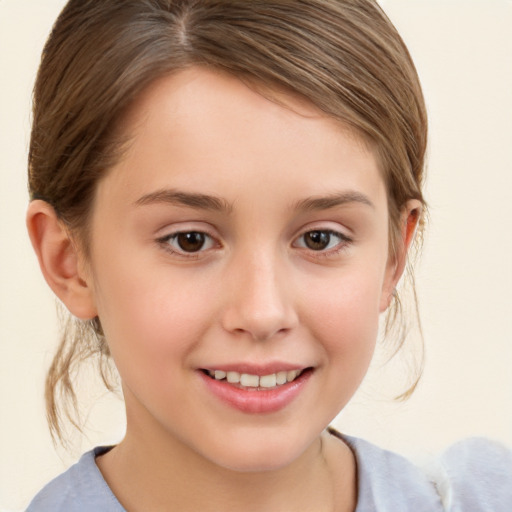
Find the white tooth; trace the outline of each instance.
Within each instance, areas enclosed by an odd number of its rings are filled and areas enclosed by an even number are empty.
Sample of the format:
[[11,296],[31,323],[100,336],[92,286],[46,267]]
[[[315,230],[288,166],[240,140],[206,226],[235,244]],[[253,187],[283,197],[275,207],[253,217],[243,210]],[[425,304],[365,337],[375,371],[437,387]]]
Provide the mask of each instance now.
[[233,371],[229,371],[231,372],[227,372],[227,381],[230,383],[239,383],[241,378],[240,373]]
[[226,373],[226,372],[219,370],[215,370],[215,371],[214,375],[216,380],[221,380],[225,378],[227,374]]
[[242,386],[251,387],[258,387],[260,378],[256,375],[246,374],[241,374],[240,379],[240,383]]
[[287,372],[285,371],[281,371],[276,374],[276,384],[278,385],[282,385],[286,383],[287,381]]
[[297,377],[298,371],[296,370],[292,370],[287,372],[287,382],[291,382]]
[[214,370],[207,370],[209,376],[214,378],[215,377],[215,373]]
[[272,375],[261,376],[259,380],[259,383],[260,387],[268,388],[275,387],[277,379],[276,378],[276,374],[270,374]]

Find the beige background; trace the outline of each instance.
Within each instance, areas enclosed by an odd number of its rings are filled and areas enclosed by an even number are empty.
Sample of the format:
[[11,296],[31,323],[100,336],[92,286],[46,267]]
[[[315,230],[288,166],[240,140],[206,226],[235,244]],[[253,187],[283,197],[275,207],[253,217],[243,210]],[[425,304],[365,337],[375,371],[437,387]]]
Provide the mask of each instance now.
[[[427,350],[427,367],[420,387],[409,402],[399,405],[388,398],[399,390],[408,366],[396,361],[382,369],[375,364],[364,387],[335,423],[345,432],[364,437],[383,446],[412,456],[434,453],[459,438],[480,434],[512,444],[512,88],[512,0],[388,0],[381,2],[407,42],[422,77],[431,120],[431,140],[427,194],[431,209],[431,221],[424,254],[418,269],[418,286]],[[27,202],[25,168],[28,141],[30,92],[42,45],[63,0],[0,0],[0,376],[0,511],[21,510],[40,487],[93,444],[116,442],[123,432],[122,407],[120,400],[104,397],[90,410],[87,437],[76,438],[72,452],[54,451],[45,424],[42,394],[44,374],[58,337],[54,301],[40,275],[24,229],[24,214]],[[93,397],[102,391],[87,382],[87,394]]]

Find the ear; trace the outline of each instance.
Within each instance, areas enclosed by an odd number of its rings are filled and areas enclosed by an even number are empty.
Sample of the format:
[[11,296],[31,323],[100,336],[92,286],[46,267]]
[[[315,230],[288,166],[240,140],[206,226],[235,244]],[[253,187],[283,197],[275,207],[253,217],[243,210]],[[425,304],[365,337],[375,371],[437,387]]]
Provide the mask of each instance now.
[[59,219],[53,207],[43,200],[34,200],[29,204],[26,221],[30,238],[38,259],[41,270],[46,281],[53,291],[73,315],[84,320],[96,317],[97,313],[91,286],[84,274],[85,263],[64,224]]
[[420,201],[413,199],[407,202],[403,208],[400,218],[400,236],[396,243],[396,247],[394,253],[390,255],[386,270],[381,299],[380,311],[383,312],[388,308],[390,304],[397,285],[404,271],[406,265],[408,252],[415,236],[422,210],[422,205]]

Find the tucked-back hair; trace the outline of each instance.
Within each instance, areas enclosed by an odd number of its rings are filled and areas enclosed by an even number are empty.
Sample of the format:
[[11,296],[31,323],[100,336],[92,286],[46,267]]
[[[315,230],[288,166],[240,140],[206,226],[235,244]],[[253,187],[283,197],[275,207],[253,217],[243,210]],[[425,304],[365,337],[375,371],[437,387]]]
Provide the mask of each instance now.
[[[31,197],[45,200],[52,206],[86,255],[91,207],[98,179],[122,156],[125,136],[119,121],[137,96],[157,78],[191,66],[201,66],[221,70],[267,88],[280,87],[307,98],[327,115],[349,126],[372,147],[378,159],[387,190],[390,216],[390,246],[392,251],[398,235],[400,211],[410,198],[424,202],[421,190],[427,134],[425,106],[415,67],[401,38],[375,0],[70,0],[58,18],[45,46],[34,90],[33,124],[29,155],[29,185]],[[61,411],[73,420],[73,405],[77,402],[72,380],[76,364],[93,355],[97,356],[105,383],[111,386],[106,370],[109,357],[107,341],[103,337],[99,318],[86,322],[68,321],[59,347],[48,374],[46,386],[47,413],[52,434],[61,437]],[[399,301],[390,307],[389,318],[395,319]]]

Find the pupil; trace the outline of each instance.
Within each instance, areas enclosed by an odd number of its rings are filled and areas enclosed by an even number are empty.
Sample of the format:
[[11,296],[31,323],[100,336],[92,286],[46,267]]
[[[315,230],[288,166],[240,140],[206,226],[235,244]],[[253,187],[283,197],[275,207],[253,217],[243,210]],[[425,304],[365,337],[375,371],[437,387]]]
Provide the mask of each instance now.
[[195,232],[189,232],[185,233],[179,233],[177,239],[178,237],[178,243],[181,249],[186,252],[196,252],[200,250],[203,246],[205,242],[205,236],[203,233]]
[[314,250],[320,250],[325,249],[328,245],[330,241],[330,233],[323,231],[312,231],[305,234],[305,243],[308,248]]

